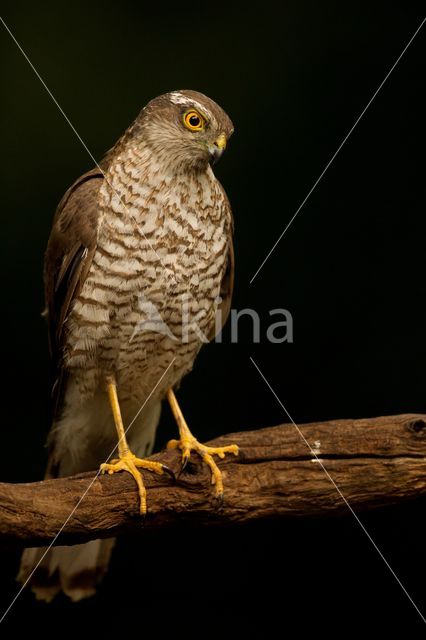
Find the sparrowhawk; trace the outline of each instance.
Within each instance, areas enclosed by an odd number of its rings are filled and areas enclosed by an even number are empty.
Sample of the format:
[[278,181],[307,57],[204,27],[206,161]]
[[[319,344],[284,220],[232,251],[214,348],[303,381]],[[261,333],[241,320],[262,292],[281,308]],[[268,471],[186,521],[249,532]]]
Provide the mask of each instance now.
[[[213,173],[212,164],[221,156],[234,129],[231,120],[217,104],[203,94],[188,89],[166,93],[150,101],[98,166],[78,179],[65,194],[57,208],[45,258],[44,278],[50,346],[56,373],[53,395],[53,421],[49,439],[48,477],[65,476],[98,468],[103,472],[127,471],[134,477],[139,490],[141,515],[147,511],[146,494],[139,468],[162,474],[167,469],[160,463],[144,459],[152,450],[163,398],[167,398],[179,426],[179,440],[170,441],[169,446],[181,448],[183,465],[194,450],[209,465],[217,496],[223,493],[222,476],[212,456],[239,452],[236,444],[213,449],[197,442],[184,420],[173,390],[185,374],[190,371],[205,337],[212,339],[229,314],[233,283],[232,212],[225,192]],[[61,589],[75,601],[90,594],[108,566],[112,540],[96,540],[79,546],[51,548],[30,580],[38,598],[49,600]],[[24,582],[42,555],[43,549],[25,550],[18,579]],[[105,463],[118,437],[118,458]],[[124,428],[131,424],[127,437]]]

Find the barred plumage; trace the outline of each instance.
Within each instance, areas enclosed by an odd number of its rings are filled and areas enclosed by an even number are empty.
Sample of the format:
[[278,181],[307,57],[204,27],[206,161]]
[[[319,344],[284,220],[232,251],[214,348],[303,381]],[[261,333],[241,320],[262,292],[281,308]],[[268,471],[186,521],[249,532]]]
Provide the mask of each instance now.
[[[105,381],[110,373],[116,381],[124,423],[128,424],[146,402],[128,435],[132,451],[141,456],[149,454],[152,449],[163,397],[192,367],[205,335],[212,338],[219,299],[225,321],[232,291],[232,216],[227,198],[209,163],[218,152],[213,142],[220,136],[227,140],[233,132],[232,123],[220,107],[204,95],[189,90],[166,94],[150,102],[101,163],[101,170],[95,169],[78,180],[65,195],[58,208],[46,254],[45,275],[50,341],[58,376],[55,386],[54,418],[50,439],[49,476],[65,475],[95,468],[108,457],[116,441],[114,425],[105,389]],[[55,551],[55,560],[48,554],[42,564],[44,571],[57,571],[57,577],[47,590],[40,573],[33,581],[35,592],[46,598],[55,594],[61,586],[74,599],[93,591],[79,562],[75,574],[61,571],[61,554]],[[182,119],[189,108],[196,108],[206,123],[205,131],[196,133],[184,128]],[[92,583],[103,573],[109,555],[98,544],[93,552],[104,561],[93,562]],[[20,579],[24,579],[37,552],[28,550],[23,558]],[[87,546],[75,551],[80,558],[87,555]],[[182,334],[189,327],[187,340]]]

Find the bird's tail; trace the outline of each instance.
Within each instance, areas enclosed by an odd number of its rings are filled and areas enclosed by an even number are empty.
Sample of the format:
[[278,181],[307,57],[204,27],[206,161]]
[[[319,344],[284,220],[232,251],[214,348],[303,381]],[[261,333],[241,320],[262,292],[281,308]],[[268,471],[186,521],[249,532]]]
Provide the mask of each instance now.
[[62,546],[50,548],[28,548],[24,550],[18,575],[17,580],[25,586],[28,582],[37,599],[49,602],[62,590],[72,601],[77,601],[95,594],[97,585],[106,573],[115,539],[98,539],[86,543],[68,547]]
[[[50,602],[61,590],[74,601],[94,595],[98,584],[106,573],[115,539],[103,539],[72,546],[61,546],[49,548],[29,548],[24,550],[17,579],[24,586],[30,586],[37,599]],[[70,454],[72,442],[63,437],[61,441],[57,435],[56,445],[61,442],[57,456],[59,465],[48,465],[47,475],[51,477],[66,476],[93,469],[107,458],[112,446],[107,446],[105,455],[99,452],[99,443],[85,443],[85,460],[82,454],[77,463],[75,455]],[[94,398],[92,404],[81,409],[81,415],[75,411],[69,418],[63,418],[61,422],[55,426],[56,433],[73,435],[79,429],[86,429],[86,433],[97,435],[94,427],[97,423],[105,426],[106,420],[111,419],[108,405],[104,399]],[[149,455],[152,451],[155,435],[161,412],[161,403],[157,402],[138,415],[133,425],[129,440],[130,447],[135,454],[141,457]],[[138,407],[122,405],[123,416],[128,423],[136,415]],[[110,423],[110,432],[114,437],[115,427]],[[101,456],[99,460],[92,457],[94,452]]]

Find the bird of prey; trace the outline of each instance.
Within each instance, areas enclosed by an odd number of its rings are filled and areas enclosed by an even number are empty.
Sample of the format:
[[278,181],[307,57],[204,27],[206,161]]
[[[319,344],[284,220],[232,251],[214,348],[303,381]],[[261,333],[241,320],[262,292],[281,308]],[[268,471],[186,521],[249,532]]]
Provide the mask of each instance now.
[[[139,468],[160,474],[168,470],[161,463],[144,459],[151,453],[163,399],[168,399],[179,429],[179,438],[168,445],[180,449],[184,465],[192,452],[198,453],[210,468],[217,497],[223,494],[222,476],[213,456],[223,457],[227,453],[239,454],[237,445],[212,448],[199,443],[188,428],[173,390],[191,369],[205,338],[212,339],[225,321],[229,312],[233,285],[232,212],[226,195],[211,166],[220,158],[233,131],[232,122],[219,105],[201,93],[187,89],[164,94],[150,101],[97,167],[80,177],[67,191],[57,208],[46,252],[44,276],[49,339],[56,376],[53,392],[53,420],[50,434],[47,477],[61,477],[98,468],[107,473],[130,472],[138,486],[141,515],[147,510],[146,493]],[[75,601],[92,594],[107,568],[113,540],[96,540],[79,546],[51,548],[42,560],[43,549],[25,549],[18,578],[24,584],[28,579],[37,597],[49,601],[61,590]],[[105,463],[118,440],[118,457]],[[133,423],[127,437],[125,426]]]

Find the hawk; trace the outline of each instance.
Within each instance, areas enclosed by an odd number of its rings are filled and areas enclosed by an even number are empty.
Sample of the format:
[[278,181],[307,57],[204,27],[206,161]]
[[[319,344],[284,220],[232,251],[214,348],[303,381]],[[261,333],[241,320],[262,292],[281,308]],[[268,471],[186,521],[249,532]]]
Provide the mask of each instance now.
[[[213,456],[239,452],[236,445],[214,448],[199,443],[188,428],[173,390],[192,367],[203,342],[214,337],[226,319],[229,312],[233,285],[232,212],[226,195],[211,167],[221,156],[234,129],[231,120],[218,104],[197,91],[183,90],[160,95],[148,104],[96,168],[83,175],[68,189],[57,208],[45,256],[44,282],[50,347],[56,374],[52,397],[53,419],[49,439],[48,478],[66,476],[98,468],[110,474],[121,471],[130,472],[138,486],[141,515],[148,509],[141,468],[160,474],[169,469],[159,463],[144,458],[151,453],[163,399],[169,401],[180,435],[167,446],[181,449],[183,467],[193,451],[200,455],[210,468],[217,497],[223,494],[222,476]],[[38,599],[51,600],[61,589],[74,601],[94,593],[96,584],[107,570],[113,540],[96,540],[79,546],[51,548],[29,581]],[[25,583],[44,552],[39,549],[26,549],[23,555],[18,580]],[[105,463],[118,440],[118,457]]]

